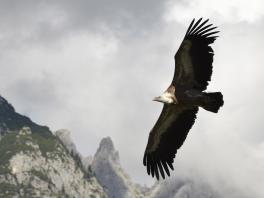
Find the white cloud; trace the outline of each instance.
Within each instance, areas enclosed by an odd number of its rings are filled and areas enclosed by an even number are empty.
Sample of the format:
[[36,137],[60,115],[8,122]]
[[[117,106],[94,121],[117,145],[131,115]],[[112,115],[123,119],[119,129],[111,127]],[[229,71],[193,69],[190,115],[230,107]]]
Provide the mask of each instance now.
[[196,0],[188,1],[184,0],[180,1],[171,1],[167,5],[169,11],[165,15],[165,19],[169,21],[174,20],[181,23],[185,23],[186,20],[190,20],[193,18],[203,17],[207,18],[216,19],[222,23],[223,22],[235,23],[240,22],[247,22],[252,23],[258,21],[263,17],[264,13],[264,2],[261,0],[253,0],[249,1],[245,0]]
[[[0,60],[1,68],[1,72],[0,76],[2,81],[0,85],[1,94],[8,99],[16,107],[17,111],[28,115],[36,122],[50,126],[54,130],[65,127],[73,130],[78,140],[82,140],[85,135],[85,141],[88,139],[97,138],[97,142],[93,141],[84,150],[88,150],[90,154],[96,150],[99,140],[107,134],[102,134],[103,128],[108,123],[101,124],[101,119],[102,111],[107,109],[107,97],[111,98],[111,89],[108,87],[115,87],[112,80],[115,75],[115,71],[110,69],[111,62],[117,51],[118,43],[111,35],[104,37],[99,34],[95,34],[87,32],[79,32],[52,44],[34,45],[30,44],[19,48],[4,51]],[[83,142],[84,146],[88,142]]]

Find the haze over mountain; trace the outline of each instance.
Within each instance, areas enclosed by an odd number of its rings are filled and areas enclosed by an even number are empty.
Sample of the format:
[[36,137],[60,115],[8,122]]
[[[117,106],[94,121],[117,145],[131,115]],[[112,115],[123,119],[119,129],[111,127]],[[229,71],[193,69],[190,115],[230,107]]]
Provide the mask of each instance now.
[[118,153],[110,137],[103,138],[94,156],[83,157],[77,150],[75,145],[70,136],[70,131],[64,129],[56,131],[54,135],[47,127],[36,124],[27,117],[15,112],[13,106],[0,96],[0,197],[16,197],[20,198],[37,197],[69,197],[84,198],[88,197],[131,198],[193,198],[217,198],[224,197],[241,198],[252,197],[252,195],[244,195],[237,189],[224,183],[216,188],[212,183],[199,173],[190,173],[189,170],[180,169],[176,170],[177,174],[170,178],[156,183],[152,186],[143,186],[134,183],[122,167]]

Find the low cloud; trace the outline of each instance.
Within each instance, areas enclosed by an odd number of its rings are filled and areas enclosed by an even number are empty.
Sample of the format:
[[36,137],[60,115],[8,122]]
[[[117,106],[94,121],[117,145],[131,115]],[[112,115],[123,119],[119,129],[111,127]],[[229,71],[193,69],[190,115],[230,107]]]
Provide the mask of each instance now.
[[177,1],[178,2],[172,1],[168,2],[167,6],[169,11],[165,14],[165,18],[169,21],[173,21],[174,20],[181,23],[186,23],[183,21],[189,20],[195,17],[201,17],[210,18],[216,20],[221,23],[231,23],[246,22],[251,23],[260,22],[264,15],[264,5],[263,1],[259,0],[246,1],[244,0],[224,0],[220,1],[214,0],[197,0],[189,1],[187,0]]

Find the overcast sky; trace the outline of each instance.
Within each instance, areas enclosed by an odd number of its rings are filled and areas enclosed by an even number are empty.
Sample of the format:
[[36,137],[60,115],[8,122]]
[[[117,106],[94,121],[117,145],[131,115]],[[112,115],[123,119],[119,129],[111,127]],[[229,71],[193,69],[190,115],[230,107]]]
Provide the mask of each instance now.
[[264,197],[264,133],[263,110],[262,103],[264,99],[263,88],[264,84],[263,67],[264,3],[260,0],[243,1],[237,0],[223,0],[219,1],[205,0],[180,1],[164,0],[133,0],[91,1],[87,0],[69,1],[58,1],[13,0],[0,2],[0,94],[14,105],[17,111],[30,117],[36,122],[48,126],[54,131],[63,128],[69,129],[72,133],[72,137],[80,152],[85,156],[94,154],[101,139],[106,136],[110,136],[120,154],[122,165],[135,182],[151,184],[153,180],[146,173],[142,160],[149,132],[163,107],[160,103],[152,102],[152,98],[162,93],[171,81],[174,68],[173,58],[192,18],[209,18],[221,31],[220,36],[213,46],[215,51],[214,62],[214,71],[208,91],[222,91],[224,95],[225,105],[217,115],[200,110],[198,118],[185,143],[178,153],[175,164],[176,168],[198,172],[213,182],[226,182],[243,191],[255,193],[256,197]]

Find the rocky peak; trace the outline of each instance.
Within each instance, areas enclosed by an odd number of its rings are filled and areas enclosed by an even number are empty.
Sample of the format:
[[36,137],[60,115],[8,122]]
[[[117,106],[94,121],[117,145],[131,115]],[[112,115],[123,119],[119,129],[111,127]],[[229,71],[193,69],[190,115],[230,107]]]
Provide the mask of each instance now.
[[129,177],[122,168],[120,164],[119,155],[117,151],[115,150],[114,145],[110,137],[106,137],[101,140],[100,145],[95,155],[91,166],[92,170],[95,174],[99,182],[104,188],[105,191],[110,198],[131,198],[144,197],[135,185],[134,185]]
[[106,137],[101,140],[99,148],[98,148],[96,153],[95,156],[96,159],[105,159],[109,160],[113,162],[117,165],[118,164],[119,166],[120,162],[119,155],[118,151],[115,150],[114,145],[110,137]]
[[0,135],[2,136],[10,132],[11,131],[18,131],[24,127],[30,127],[33,134],[34,133],[38,133],[46,137],[50,137],[52,134],[48,127],[44,126],[41,126],[33,122],[27,117],[17,113],[14,108],[6,99],[1,96],[0,97]]
[[102,152],[102,151],[106,151],[110,153],[115,151],[115,149],[112,141],[110,137],[106,137],[102,139],[100,143],[99,149],[98,150]]
[[14,113],[15,111],[14,107],[9,103],[8,102],[7,100],[0,95],[0,115],[10,113]]
[[0,98],[0,137],[6,133],[8,132],[8,128],[7,124],[11,122],[8,121],[8,119],[10,119],[15,112],[15,111],[12,105],[8,103],[6,99],[4,99],[1,95]]

